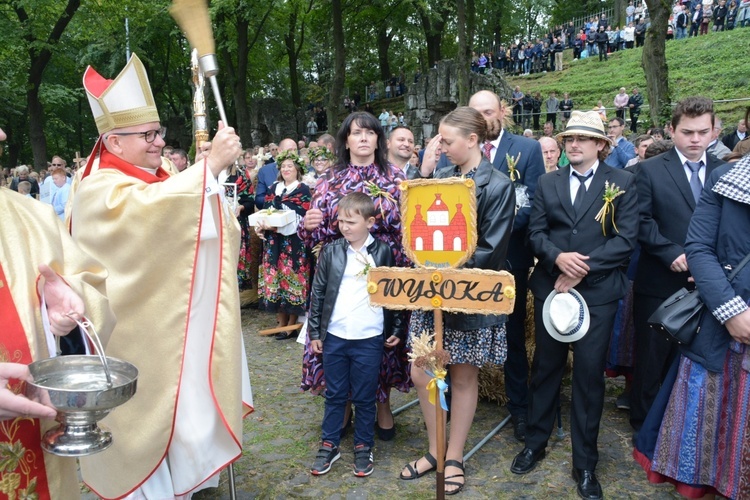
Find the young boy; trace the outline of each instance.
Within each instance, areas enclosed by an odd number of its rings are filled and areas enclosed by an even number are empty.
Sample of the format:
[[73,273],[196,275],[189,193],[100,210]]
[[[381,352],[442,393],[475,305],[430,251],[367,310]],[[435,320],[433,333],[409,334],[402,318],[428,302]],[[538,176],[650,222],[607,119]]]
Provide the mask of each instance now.
[[23,195],[27,197],[33,198],[34,197],[30,194],[32,186],[30,182],[26,181],[20,181],[18,184],[18,193]]
[[352,193],[342,198],[338,205],[338,227],[344,238],[324,246],[318,261],[312,286],[308,332],[313,351],[323,355],[323,365],[326,381],[326,397],[324,418],[322,424],[322,443],[311,469],[313,475],[324,475],[340,457],[339,449],[340,433],[348,398],[356,407],[354,442],[354,474],[362,478],[373,473],[373,456],[376,391],[384,346],[393,347],[403,340],[406,334],[406,326],[403,311],[393,311],[370,306],[367,288],[367,271],[370,267],[394,265],[393,255],[387,244],[374,238],[369,233],[375,222],[376,209],[371,198],[363,193]]

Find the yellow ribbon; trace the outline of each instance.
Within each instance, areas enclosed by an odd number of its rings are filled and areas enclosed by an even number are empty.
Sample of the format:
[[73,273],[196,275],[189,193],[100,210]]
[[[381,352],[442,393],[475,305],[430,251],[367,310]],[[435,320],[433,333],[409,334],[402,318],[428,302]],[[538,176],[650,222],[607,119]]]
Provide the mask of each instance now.
[[615,208],[612,201],[608,200],[605,200],[604,204],[597,215],[595,219],[596,220],[601,222],[603,235],[606,236],[606,219],[607,215],[610,215],[610,219],[613,227],[616,232],[619,233],[618,229],[615,222]]
[[[435,392],[436,387],[440,393],[441,406],[447,411],[447,403],[445,400],[445,392],[448,386],[445,380],[448,372],[444,369],[438,369],[430,381],[427,386],[429,401],[432,405],[436,405]],[[427,371],[428,375],[433,375],[431,372]]]

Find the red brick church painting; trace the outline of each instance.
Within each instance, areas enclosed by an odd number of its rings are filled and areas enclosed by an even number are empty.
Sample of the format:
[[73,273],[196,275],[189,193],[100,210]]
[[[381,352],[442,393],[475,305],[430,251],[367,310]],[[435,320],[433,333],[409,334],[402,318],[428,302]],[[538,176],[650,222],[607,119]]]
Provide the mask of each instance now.
[[476,229],[474,221],[476,217],[476,201],[473,181],[469,179],[451,178],[447,179],[411,180],[402,182],[401,207],[403,227],[403,245],[408,257],[418,266],[438,268],[460,267],[476,249]]
[[442,199],[442,193],[435,193],[435,198],[432,204],[426,211],[426,221],[421,212],[422,205],[415,205],[416,212],[414,219],[410,225],[410,236],[412,248],[416,251],[453,251],[462,252],[466,250],[467,232],[467,223],[462,211],[462,203],[456,203],[453,218],[450,217],[450,209]]

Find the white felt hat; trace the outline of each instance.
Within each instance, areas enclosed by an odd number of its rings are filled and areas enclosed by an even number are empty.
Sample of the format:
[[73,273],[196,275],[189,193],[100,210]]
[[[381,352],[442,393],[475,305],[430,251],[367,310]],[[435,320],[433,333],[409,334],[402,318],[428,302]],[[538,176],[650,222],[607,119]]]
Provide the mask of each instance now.
[[567,293],[558,293],[553,290],[545,300],[542,314],[544,325],[549,334],[556,340],[568,343],[580,340],[588,331],[590,319],[588,308],[584,299],[574,288]]

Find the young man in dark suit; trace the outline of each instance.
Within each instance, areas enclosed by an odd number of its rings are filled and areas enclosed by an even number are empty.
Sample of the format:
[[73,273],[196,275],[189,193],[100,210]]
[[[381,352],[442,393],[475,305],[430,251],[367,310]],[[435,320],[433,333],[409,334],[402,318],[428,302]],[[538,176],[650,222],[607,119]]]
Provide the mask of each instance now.
[[[545,173],[545,164],[540,145],[537,141],[511,133],[503,127],[506,114],[506,105],[495,93],[488,91],[479,91],[470,98],[469,106],[480,112],[484,116],[488,126],[487,142],[482,146],[485,155],[496,169],[510,177],[507,156],[517,161],[514,168],[518,176],[511,179],[517,187],[524,186],[528,201],[519,203],[521,197],[517,196],[517,210],[508,250],[508,269],[514,274],[517,297],[526,297],[529,270],[533,265],[533,256],[527,245],[527,229],[538,178]],[[506,324],[507,332],[508,356],[504,367],[506,395],[510,398],[507,407],[511,414],[515,437],[520,441],[524,440],[527,416],[528,394],[528,365],[525,343],[525,331],[526,303],[525,299],[516,301],[513,313],[509,317]],[[449,164],[444,155],[438,164],[438,168]]]
[[674,110],[671,123],[674,147],[665,153],[641,162],[636,177],[640,215],[639,240],[641,251],[634,283],[635,363],[631,395],[630,422],[635,429],[639,430],[677,352],[676,345],[659,335],[648,326],[647,320],[663,301],[681,288],[691,288],[690,275],[685,255],[684,246],[689,224],[703,185],[711,171],[724,163],[705,152],[711,140],[715,119],[712,100],[701,97],[689,97],[679,102]]
[[[545,455],[545,449],[553,427],[560,386],[570,345],[574,353],[571,416],[571,428],[573,455],[573,473],[579,496],[588,499],[602,499],[602,489],[594,473],[598,460],[597,440],[604,399],[604,377],[605,359],[619,299],[626,293],[628,282],[625,271],[636,242],[638,227],[638,208],[634,175],[603,163],[613,142],[607,137],[599,113],[574,111],[564,132],[560,133],[570,165],[541,177],[537,186],[528,230],[531,249],[539,260],[529,281],[529,286],[535,298],[536,347],[529,390],[529,408],[525,447],[513,460],[511,471],[517,474],[529,473]],[[551,292],[565,293],[574,288],[588,304],[591,325],[584,337],[572,343],[560,342],[549,335],[544,325],[543,310],[545,300]],[[595,220],[605,203],[605,183],[609,183],[609,191],[621,192],[620,196],[612,196],[609,213],[601,220]]]

